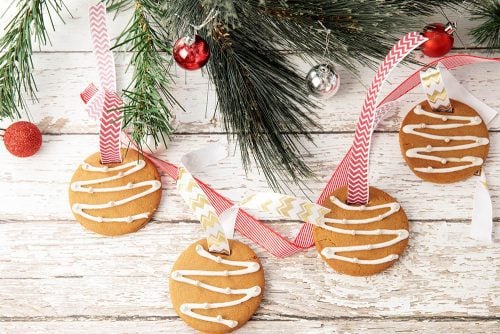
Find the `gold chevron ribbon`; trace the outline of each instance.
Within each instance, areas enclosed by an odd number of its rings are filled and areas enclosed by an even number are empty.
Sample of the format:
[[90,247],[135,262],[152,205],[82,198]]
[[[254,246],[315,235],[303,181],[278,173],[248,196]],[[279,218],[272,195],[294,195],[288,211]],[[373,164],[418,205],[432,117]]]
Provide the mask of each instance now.
[[435,72],[431,73],[428,73],[423,76],[421,76],[421,80],[422,84],[426,87],[430,87],[433,84],[439,84],[442,78],[440,72]]
[[207,197],[194,178],[184,167],[180,167],[178,173],[177,188],[183,198],[199,220],[206,234],[209,251],[219,253],[230,254],[230,249],[228,240],[220,223],[219,218],[214,207],[210,203]]
[[445,89],[444,89],[441,91],[435,90],[432,94],[428,94],[427,92],[427,99],[432,103],[436,103],[438,100],[445,101],[447,97],[447,93]]
[[446,91],[440,70],[436,67],[430,67],[420,72],[420,77],[423,89],[427,99],[433,111],[442,112],[452,112],[453,110],[451,103]]
[[259,210],[259,211],[278,215],[282,218],[296,219],[317,225],[324,223],[324,216],[331,211],[329,209],[319,205],[296,197],[275,193],[260,193],[249,196],[237,205],[241,208],[246,209]]

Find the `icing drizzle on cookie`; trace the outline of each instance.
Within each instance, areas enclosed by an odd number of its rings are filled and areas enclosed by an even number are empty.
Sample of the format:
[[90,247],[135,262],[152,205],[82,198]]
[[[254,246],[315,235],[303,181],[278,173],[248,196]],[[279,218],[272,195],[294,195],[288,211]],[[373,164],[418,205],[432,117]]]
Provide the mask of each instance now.
[[199,281],[184,276],[203,276],[216,277],[239,276],[254,273],[260,270],[260,264],[252,261],[235,261],[227,260],[211,254],[200,245],[196,245],[196,251],[198,255],[214,262],[232,266],[245,267],[244,269],[234,270],[215,271],[195,270],[177,270],[171,273],[171,278],[176,281],[185,283],[205,289],[210,291],[228,295],[245,295],[239,299],[227,302],[213,303],[185,303],[180,306],[180,312],[193,318],[205,321],[223,324],[231,328],[235,328],[238,324],[237,320],[225,319],[220,315],[213,317],[200,314],[192,311],[198,309],[212,309],[235,306],[243,303],[252,298],[261,295],[261,288],[258,286],[242,289],[221,288]]
[[107,177],[82,181],[71,182],[70,189],[75,192],[94,193],[105,193],[125,191],[145,187],[149,188],[137,194],[127,197],[123,199],[102,204],[97,204],[75,203],[72,207],[73,212],[89,220],[101,223],[114,223],[118,222],[131,223],[140,219],[148,218],[150,213],[146,212],[124,217],[113,217],[111,218],[91,215],[84,210],[97,210],[117,207],[144,197],[156,191],[161,188],[161,182],[157,180],[150,180],[134,183],[129,183],[123,186],[95,188],[91,187],[92,185],[104,183],[118,180],[142,170],[147,165],[144,160],[140,159],[114,167],[101,166],[99,167],[93,166],[87,163],[82,163],[81,168],[86,171],[100,173],[118,172],[115,175]]
[[[458,171],[477,166],[483,165],[483,158],[473,156],[453,157],[445,158],[424,153],[438,152],[455,151],[470,149],[490,144],[488,138],[473,136],[446,136],[426,133],[421,130],[426,129],[436,130],[447,129],[451,129],[470,126],[475,126],[482,123],[482,119],[478,116],[464,116],[442,115],[425,111],[419,104],[414,109],[415,114],[442,120],[444,124],[428,124],[424,123],[418,124],[409,124],[403,127],[402,132],[434,140],[439,140],[448,143],[452,141],[466,141],[471,142],[466,144],[451,146],[430,146],[413,148],[406,151],[406,157],[440,162],[443,166],[450,162],[458,162],[467,164],[451,167],[434,168],[430,166],[424,167],[414,168],[416,171],[426,173],[446,173]],[[463,121],[467,123],[450,123],[449,120]]]
[[367,260],[339,255],[337,253],[346,252],[370,250],[384,248],[394,245],[409,237],[409,232],[404,229],[395,230],[389,229],[361,230],[356,230],[340,228],[327,225],[324,223],[330,223],[346,225],[363,224],[367,224],[380,221],[392,215],[400,210],[400,205],[396,202],[389,203],[373,206],[351,206],[344,203],[333,195],[330,198],[333,204],[345,210],[352,211],[371,211],[388,208],[389,210],[380,215],[374,217],[363,219],[343,219],[325,218],[324,222],[321,227],[335,233],[365,236],[386,235],[394,235],[395,237],[389,241],[372,244],[332,247],[326,247],[320,252],[326,259],[334,259],[352,263],[371,265],[381,264],[395,260],[399,257],[397,254],[390,254],[381,258],[371,260]]

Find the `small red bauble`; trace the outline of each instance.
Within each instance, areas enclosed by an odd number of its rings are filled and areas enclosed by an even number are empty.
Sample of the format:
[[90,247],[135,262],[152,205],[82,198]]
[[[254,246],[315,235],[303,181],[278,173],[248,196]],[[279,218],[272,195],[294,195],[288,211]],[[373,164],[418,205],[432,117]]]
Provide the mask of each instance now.
[[440,23],[435,23],[430,25],[429,25],[424,28],[423,36],[427,37],[429,39],[422,46],[422,52],[426,55],[430,57],[439,57],[443,56],[451,50],[453,46],[454,40],[453,35],[454,29],[453,25],[449,23],[445,25]]
[[198,35],[194,35],[194,37],[186,36],[178,39],[174,45],[173,51],[173,55],[176,62],[179,66],[187,70],[197,70],[204,66],[208,62],[210,55],[210,50],[208,44],[202,37]]
[[42,142],[42,135],[37,126],[32,123],[25,121],[19,121],[11,125],[5,130],[4,139],[4,143],[8,151],[15,156],[20,157],[28,157],[37,153],[41,146]]

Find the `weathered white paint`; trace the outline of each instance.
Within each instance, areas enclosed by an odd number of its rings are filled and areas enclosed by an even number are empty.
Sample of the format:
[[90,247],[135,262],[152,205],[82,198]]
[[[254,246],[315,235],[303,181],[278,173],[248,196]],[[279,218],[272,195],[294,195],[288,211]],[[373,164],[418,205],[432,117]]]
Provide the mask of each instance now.
[[[201,237],[201,228],[198,222],[153,222],[137,233],[121,237],[107,238],[86,231],[75,221],[4,221],[0,226],[0,235],[7,236],[1,246],[1,263],[0,315],[8,317],[135,316],[174,316],[168,296],[168,274],[178,254],[190,244]],[[284,259],[277,259],[256,246],[251,246],[261,258],[266,277],[266,285],[263,303],[257,314],[268,319],[280,319],[280,315],[287,317],[380,317],[493,316],[498,313],[498,295],[500,291],[495,263],[500,255],[497,245],[483,245],[467,237],[469,223],[460,221],[453,222],[437,221],[427,222],[411,221],[410,247],[397,264],[381,274],[370,277],[352,277],[335,273],[320,259],[315,249]],[[270,225],[288,235],[301,226],[297,221]],[[496,223],[496,230],[500,231],[500,225]]]
[[[377,320],[363,319],[359,320],[339,319],[332,320],[328,319],[320,320],[314,319],[280,320],[254,319],[238,330],[238,334],[287,334],[291,333],[298,334],[339,334],[343,333],[356,334],[374,333],[374,334],[397,333],[492,333],[498,330],[498,322],[493,320],[456,321],[426,320],[419,321],[410,319],[390,320]],[[12,322],[4,324],[5,331],[15,333],[84,333],[88,334],[115,333],[131,334],[136,333],[197,333],[189,329],[180,322],[173,319],[158,319],[154,317],[143,319],[129,319],[125,320],[105,319],[92,320],[78,319],[71,321],[44,319],[39,321],[25,322]]]
[[[0,159],[3,163],[0,180],[0,189],[9,194],[2,202],[2,216],[6,219],[22,220],[27,219],[72,219],[67,197],[68,182],[80,162],[86,157],[97,150],[97,135],[63,135],[59,136],[46,136],[40,154],[23,160],[13,157],[0,146]],[[371,158],[371,182],[397,198],[411,219],[470,219],[474,183],[474,179],[448,185],[439,185],[423,182],[415,176],[405,164],[399,149],[397,133],[380,133],[375,135]],[[233,200],[239,200],[253,192],[270,191],[262,175],[255,171],[246,176],[243,170],[238,156],[231,156],[217,164],[208,167],[196,175]],[[324,134],[314,135],[317,146],[309,145],[310,153],[306,160],[318,175],[318,180],[306,180],[311,191],[305,191],[312,201],[317,197],[352,141],[352,134]],[[175,136],[167,153],[161,156],[175,163],[179,162],[182,155],[212,142],[226,143],[226,135],[194,135]],[[164,177],[165,184],[164,199],[155,217],[160,220],[192,219],[192,215],[177,192],[171,179]],[[491,132],[491,150],[487,163],[495,217],[500,216],[500,178],[494,177],[500,173],[500,158],[497,147],[500,136],[497,132]],[[295,186],[296,195],[304,196]],[[26,212],[26,203],[29,203],[30,211]],[[233,187],[236,181],[240,187]],[[235,149],[231,146],[231,153]]]
[[[165,177],[164,198],[154,221],[135,234],[116,238],[105,238],[86,231],[74,221],[67,200],[68,181],[81,160],[97,149],[97,125],[83,113],[79,93],[88,83],[98,81],[91,52],[87,22],[87,6],[96,1],[82,0],[65,0],[75,18],[65,14],[66,27],[56,21],[56,33],[51,34],[52,44],[34,55],[40,103],[30,106],[33,118],[45,134],[42,150],[34,158],[14,159],[0,144],[0,333],[94,333],[111,332],[130,333],[149,332],[156,333],[191,332],[172,310],[168,296],[168,273],[178,254],[203,234],[170,180]],[[420,181],[405,165],[400,152],[396,132],[405,113],[424,97],[416,90],[405,97],[400,111],[383,122],[373,144],[371,181],[398,199],[410,218],[410,245],[399,263],[382,274],[367,278],[356,278],[337,274],[322,262],[314,249],[286,259],[276,259],[257,246],[251,245],[261,258],[266,274],[266,289],[262,306],[252,320],[239,333],[331,333],[442,332],[457,333],[474,332],[491,333],[497,331],[500,311],[499,260],[500,224],[495,223],[495,244],[483,245],[467,237],[471,212],[473,179],[450,185],[434,185]],[[370,69],[360,67],[359,78],[339,67],[343,85],[338,94],[317,111],[324,130],[314,135],[317,146],[306,144],[310,151],[307,161],[318,175],[318,180],[307,180],[309,199],[315,199],[352,141],[352,134],[366,88],[374,74]],[[182,155],[209,142],[227,142],[220,124],[210,124],[216,98],[201,73],[174,69],[178,79],[173,93],[186,108],[186,112],[175,111],[177,133],[164,157],[178,164]],[[225,195],[236,200],[251,192],[269,190],[263,178],[255,169],[248,176],[243,173],[238,156],[232,156],[217,165],[209,167],[197,175]],[[471,92],[499,110],[500,69],[498,65],[484,64],[454,71],[455,75]],[[488,160],[488,173],[496,221],[500,219],[500,152],[498,147],[500,123],[499,117],[491,127],[491,150]],[[131,75],[125,72],[128,54],[116,54],[119,86],[125,86]],[[300,222],[269,222],[273,228],[291,238],[300,227]],[[383,90],[387,92],[414,70],[415,66],[403,67],[395,71]],[[470,44],[467,32],[475,23],[452,13],[458,20],[460,37]],[[111,35],[115,37],[128,19],[123,15],[111,24]],[[7,23],[11,11],[0,22],[0,29]],[[2,1],[0,8],[2,14],[10,1]],[[309,67],[298,61],[298,66],[304,73]],[[477,49],[472,53],[485,56],[488,52]],[[428,59],[416,52],[417,58],[425,63]],[[438,15],[426,22],[443,21]]]
[[[55,134],[97,133],[96,123],[83,112],[83,103],[78,94],[91,82],[98,83],[94,57],[91,53],[64,53],[39,53],[34,56],[36,70],[35,74],[39,90],[38,95],[39,103],[29,107],[33,120],[39,124],[44,132]],[[216,101],[213,91],[213,85],[209,86],[207,78],[203,76],[201,71],[189,72],[178,69],[174,73],[176,85],[171,90],[186,111],[175,108],[176,121],[175,126],[178,133],[218,133],[223,131],[219,120],[216,124],[212,123]],[[322,102],[324,107],[316,111],[324,132],[353,131],[366,93],[364,85],[368,85],[375,73],[368,68],[360,68],[359,79],[343,68],[338,67],[342,82],[342,87],[334,98]],[[500,86],[499,64],[475,64],[452,71],[454,75],[476,96],[493,107],[500,110],[500,103],[495,90],[483,88],[487,85],[494,87]],[[377,129],[385,131],[398,131],[402,119],[413,106],[425,98],[418,87],[404,98],[399,112],[391,114]],[[401,66],[391,76],[383,91],[387,93],[394,88],[416,69],[415,65]],[[129,56],[125,54],[116,54],[116,59],[119,87],[124,89],[130,80],[131,72],[125,73]],[[500,126],[500,118],[496,118],[491,125],[491,130],[498,130]],[[427,63],[430,59],[416,52],[417,59]],[[476,51],[474,55],[489,56],[486,51]],[[306,72],[309,66],[299,62],[302,72]],[[500,53],[495,53],[490,56],[500,57]],[[3,121],[0,125],[6,125],[9,121]],[[221,114],[216,113],[217,120]]]

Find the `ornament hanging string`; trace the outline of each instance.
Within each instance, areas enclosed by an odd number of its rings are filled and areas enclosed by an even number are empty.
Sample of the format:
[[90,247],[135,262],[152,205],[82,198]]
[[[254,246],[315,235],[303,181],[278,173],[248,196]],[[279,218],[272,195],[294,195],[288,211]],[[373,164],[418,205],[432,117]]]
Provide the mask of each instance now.
[[[329,45],[330,39],[331,29],[326,28],[322,22],[318,20],[318,24],[322,27],[326,35],[325,40],[325,46],[322,57],[325,58],[326,55],[329,50]],[[331,62],[329,58],[329,62]]]
[[194,34],[197,34],[199,30],[203,29],[204,27],[218,16],[219,12],[216,10],[212,8],[209,13],[205,20],[200,24],[198,25],[190,24],[190,25],[194,30]]
[[[467,50],[467,46],[466,45],[463,41],[460,36],[457,32],[457,23],[453,21],[450,20],[441,6],[438,7],[441,13],[445,18],[447,21],[447,26],[451,25],[452,33],[454,33],[457,37],[464,48],[466,50]],[[464,7],[463,7],[459,9],[458,14],[458,18],[462,18],[463,16],[463,10],[466,8]],[[470,5],[470,3],[465,5]],[[466,1],[463,2],[466,3]]]
[[[212,8],[207,16],[203,22],[198,25],[192,24],[194,23],[189,23],[189,26],[193,28],[193,35],[195,35],[199,32],[198,31],[202,29],[218,16],[219,12],[213,8]],[[175,16],[182,20],[182,18],[179,14],[175,14]]]

